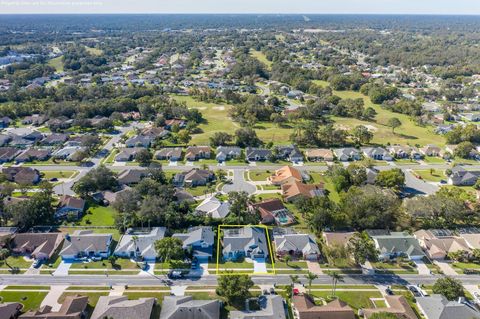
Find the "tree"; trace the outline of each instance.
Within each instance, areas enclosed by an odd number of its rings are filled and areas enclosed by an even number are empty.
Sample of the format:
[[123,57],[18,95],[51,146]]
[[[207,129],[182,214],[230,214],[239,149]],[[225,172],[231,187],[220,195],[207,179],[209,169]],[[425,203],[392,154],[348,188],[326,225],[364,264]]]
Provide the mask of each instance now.
[[394,117],[388,120],[387,125],[388,126],[392,128],[392,133],[395,133],[395,129],[401,126],[402,124],[400,120],[398,118]]
[[456,300],[460,297],[464,297],[465,295],[462,283],[458,280],[454,278],[450,277],[445,277],[437,280],[433,286],[432,290],[434,294],[440,294],[445,296],[449,300]]
[[462,158],[467,159],[471,157],[471,153],[475,148],[475,147],[472,143],[468,141],[465,141],[458,144],[454,151],[454,156]]
[[297,275],[289,275],[290,279],[292,283],[292,285],[297,284],[295,283],[300,283],[299,278],[299,276]]
[[10,254],[10,252],[7,248],[3,248],[1,249],[0,250],[0,260],[4,262],[9,268],[13,268],[7,263],[7,259]]
[[332,296],[335,297],[336,288],[338,281],[342,281],[342,277],[337,271],[333,271],[329,273],[329,277],[330,275],[332,278]]
[[225,276],[220,276],[218,279],[218,286],[216,290],[217,294],[225,298],[229,304],[243,304],[246,299],[250,297],[250,289],[255,285],[251,279],[248,275],[237,275],[232,273]]
[[219,169],[218,171],[217,169],[216,175],[219,181],[224,182],[226,178],[227,174],[225,170]]
[[256,133],[253,129],[249,128],[241,128],[235,131],[235,144],[240,147],[244,148],[247,147],[257,147],[263,144],[261,140],[258,137]]
[[288,254],[286,255],[285,255],[283,259],[287,266],[289,266],[289,262],[291,261],[292,257]]
[[311,292],[311,287],[314,280],[318,278],[318,275],[315,274],[309,271],[305,276],[305,277],[308,282],[309,290],[309,295]]
[[352,136],[356,144],[360,145],[369,144],[373,137],[373,133],[368,130],[368,128],[362,125],[359,125],[354,128],[352,132]]
[[154,245],[157,255],[162,262],[167,263],[173,260],[181,260],[185,257],[185,252],[183,248],[183,244],[181,240],[177,238],[167,237],[160,240],[156,241]]
[[405,184],[405,175],[402,170],[398,168],[394,168],[394,169],[384,171],[380,171],[377,176],[375,182],[375,184],[381,187],[392,188],[400,188],[404,186]]
[[142,166],[146,166],[151,163],[153,157],[151,153],[146,149],[142,149],[138,151],[135,156],[135,160]]
[[117,258],[116,256],[112,254],[112,256],[111,254],[108,258],[108,262],[109,261],[113,269],[114,267],[115,269]]
[[73,185],[72,189],[78,194],[83,197],[94,191],[116,190],[118,186],[118,182],[115,173],[106,167],[102,165],[98,167],[90,170],[86,175],[81,178]]
[[215,147],[228,145],[233,139],[233,136],[225,132],[216,132],[209,138],[210,140],[210,146]]
[[357,232],[350,238],[348,244],[348,248],[352,255],[356,264],[360,265],[364,264],[368,260],[375,262],[378,258],[378,252],[373,241],[366,232],[357,233]]
[[192,138],[189,131],[185,130],[183,130],[178,133],[178,138],[181,143],[187,144],[191,139]]

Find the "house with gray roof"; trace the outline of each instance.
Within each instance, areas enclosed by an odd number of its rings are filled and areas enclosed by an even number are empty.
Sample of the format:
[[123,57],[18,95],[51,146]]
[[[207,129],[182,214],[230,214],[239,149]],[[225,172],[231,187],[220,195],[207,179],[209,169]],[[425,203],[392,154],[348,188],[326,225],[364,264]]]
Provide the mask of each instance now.
[[215,175],[212,171],[194,168],[194,169],[176,174],[173,179],[173,185],[177,187],[182,187],[186,186],[193,187],[200,186],[204,186],[215,179]]
[[480,319],[480,312],[479,312],[471,306],[465,303],[454,301],[448,301],[444,295],[435,294],[428,297],[417,297],[416,299],[418,308],[423,315],[427,319]]
[[360,160],[361,159],[361,155],[359,151],[357,149],[353,148],[342,148],[338,149],[335,149],[334,152],[335,156],[338,160],[343,162]]
[[106,318],[113,319],[125,319],[129,318],[142,319],[150,319],[153,308],[156,302],[156,298],[142,298],[134,300],[129,300],[127,296],[101,296],[99,299],[90,319],[102,319]]
[[21,150],[17,148],[11,147],[0,147],[0,164],[8,162],[11,162],[15,157],[21,153]]
[[145,150],[147,148],[141,147],[134,147],[130,148],[124,148],[120,149],[119,153],[116,155],[115,160],[115,161],[119,162],[123,162],[132,161],[134,160],[137,153],[141,150]]
[[71,235],[66,235],[60,254],[62,260],[75,260],[79,258],[87,257],[108,258],[110,254],[110,247],[112,240],[112,234],[96,233],[86,230],[77,230]]
[[227,201],[222,201],[215,197],[216,196],[212,196],[204,199],[195,209],[195,214],[206,217],[207,216],[216,219],[220,219],[225,218],[229,214],[230,210],[230,203]]
[[284,301],[282,297],[278,295],[269,295],[263,296],[263,295],[258,298],[258,302],[260,306],[259,310],[232,311],[231,310],[229,319],[285,319],[288,317],[286,315]]
[[17,163],[24,162],[39,161],[43,161],[47,160],[50,156],[52,152],[48,149],[42,149],[30,148],[25,150],[16,157],[15,160]]
[[174,161],[172,162],[180,161],[182,158],[182,148],[180,147],[173,147],[168,148],[163,148],[155,152],[154,157],[159,160],[165,160]]
[[374,160],[378,160],[383,161],[381,160],[388,161],[392,161],[393,159],[392,155],[385,149],[381,147],[373,147],[369,148],[362,148],[362,151],[365,156]]
[[207,261],[212,257],[213,253],[213,247],[215,242],[215,238],[214,233],[211,227],[206,226],[204,227],[201,226],[197,227],[193,227],[188,229],[186,233],[175,233],[172,237],[180,239],[183,243],[183,248],[192,252],[193,257],[196,257],[200,261],[204,260]]
[[249,161],[254,161],[252,162],[261,161],[265,161],[269,159],[272,155],[272,151],[268,149],[258,148],[247,147],[245,150],[245,158]]
[[379,258],[385,260],[393,259],[399,257],[408,257],[409,259],[416,260],[422,259],[425,255],[418,241],[415,237],[404,232],[388,232],[387,234],[371,235],[371,237],[375,243],[375,245],[379,252]]
[[282,160],[286,160],[290,161],[294,163],[302,162],[304,158],[302,153],[296,145],[287,145],[285,146],[277,146],[276,148],[277,154],[277,158]]
[[160,316],[160,319],[220,319],[220,307],[221,305],[219,300],[194,300],[192,296],[165,296],[162,304],[162,308]]
[[155,242],[164,238],[166,229],[163,227],[156,227],[148,231],[141,229],[133,230],[135,229],[128,229],[126,233],[123,235],[114,252],[114,256],[125,258],[142,259],[148,261],[155,261],[157,254],[154,247]]
[[146,177],[148,172],[146,170],[136,169],[127,169],[122,171],[118,174],[117,179],[120,185],[129,185],[138,183],[145,177]]
[[460,166],[456,166],[451,169],[452,173],[449,177],[448,182],[450,184],[456,186],[471,186],[475,185],[476,182],[480,176],[480,171],[466,170],[464,167]]
[[239,158],[241,155],[241,149],[240,147],[232,146],[218,146],[216,150],[216,160],[219,162],[223,162],[227,160]]
[[51,146],[58,145],[65,143],[68,140],[69,136],[68,134],[60,133],[52,133],[44,138],[41,142],[42,146],[43,145]]
[[318,245],[312,235],[304,234],[284,234],[282,235],[275,235],[274,238],[275,251],[278,257],[282,257],[288,255],[297,258],[314,261],[318,260],[320,255],[320,251]]
[[267,258],[269,255],[269,244],[267,240],[264,228],[246,226],[241,228],[227,228],[223,229],[223,235],[222,244],[223,248],[222,253],[224,261],[235,261],[246,257],[251,259],[262,258]]
[[154,140],[154,137],[152,136],[137,135],[130,138],[125,141],[125,146],[129,148],[134,147],[143,147],[148,148]]
[[52,155],[54,158],[68,160],[74,160],[78,153],[84,151],[84,148],[80,146],[66,146],[54,152]]

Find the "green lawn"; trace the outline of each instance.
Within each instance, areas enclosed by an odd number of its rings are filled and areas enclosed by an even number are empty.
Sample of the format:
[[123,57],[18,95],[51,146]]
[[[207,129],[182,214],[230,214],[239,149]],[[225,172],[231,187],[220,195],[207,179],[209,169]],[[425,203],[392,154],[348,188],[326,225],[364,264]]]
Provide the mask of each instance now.
[[252,170],[249,172],[250,180],[255,181],[266,181],[268,177],[272,176],[275,173],[271,171],[260,171]]
[[250,51],[250,55],[255,58],[260,62],[263,64],[270,70],[273,64],[273,62],[268,60],[266,56],[263,52],[252,49]]
[[480,264],[474,263],[470,263],[456,262],[451,264],[456,271],[460,273],[464,273],[464,271],[468,269],[472,269],[476,271],[480,271]]
[[312,83],[314,83],[314,84],[323,88],[328,87],[330,85],[328,81],[318,80],[313,80]]
[[6,261],[0,261],[0,268],[5,269],[10,269],[10,267],[14,268],[17,267],[21,269],[25,269],[30,267],[33,261],[26,261],[23,256],[9,256]]
[[64,178],[71,178],[79,172],[76,171],[42,171],[41,173],[43,174],[43,178],[46,179],[59,178],[57,179]]
[[21,291],[1,291],[0,294],[1,302],[18,302],[22,303],[24,307],[23,307],[22,311],[28,311],[33,309],[37,309],[40,307],[41,303],[47,294],[47,292],[43,292]]
[[98,56],[103,54],[103,50],[97,48],[93,48],[91,47],[85,46],[86,51],[91,54],[93,55],[97,55]]
[[424,157],[423,161],[430,164],[445,164],[445,160],[439,157],[425,156],[427,157]]
[[[349,305],[355,310],[362,308],[370,308],[375,307],[370,300],[370,298],[382,298],[381,292],[367,291],[336,291],[336,296],[341,300],[345,302]],[[331,295],[331,291],[312,291],[312,295],[316,297],[327,298]],[[307,290],[308,292],[308,286],[306,286]]]
[[[71,269],[90,269],[94,270],[101,269],[108,269],[110,270],[114,269],[111,264],[108,260],[104,260],[102,261],[83,263],[76,263],[72,264]],[[116,260],[115,265],[115,270],[135,270],[139,269],[140,263],[138,265],[132,262],[128,259],[126,259],[120,258]]]
[[428,181],[435,182],[439,182],[446,179],[443,170],[439,170],[433,169],[432,171],[428,170],[417,170],[413,171],[416,175],[420,176],[423,180]]
[[79,222],[79,225],[86,226],[114,226],[114,217],[115,211],[112,207],[108,206],[102,206],[95,204],[91,204],[88,208],[86,213]]
[[54,69],[55,67],[56,72],[59,73],[64,71],[63,58],[63,56],[61,56],[51,59],[48,61],[48,65],[53,67]]

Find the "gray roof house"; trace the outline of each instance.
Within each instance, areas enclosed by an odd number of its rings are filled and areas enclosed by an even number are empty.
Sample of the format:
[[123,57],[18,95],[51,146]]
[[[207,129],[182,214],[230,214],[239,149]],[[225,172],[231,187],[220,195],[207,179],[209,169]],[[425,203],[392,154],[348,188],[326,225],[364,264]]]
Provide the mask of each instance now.
[[110,254],[110,247],[112,240],[112,234],[95,233],[92,231],[82,230],[77,230],[71,235],[66,235],[60,255],[63,260],[73,260],[84,257],[96,257],[107,258]]
[[162,308],[160,316],[160,319],[220,319],[220,302],[217,300],[194,300],[192,296],[165,296],[162,304]]
[[141,258],[148,261],[154,261],[157,255],[154,247],[154,243],[158,240],[163,239],[165,234],[166,229],[163,227],[156,227],[150,230],[152,231],[134,230],[130,229],[123,235],[114,252],[114,255],[118,257],[131,258]]
[[218,146],[216,150],[216,160],[219,162],[223,162],[227,160],[240,157],[241,153],[241,149],[240,147],[232,146]]
[[334,151],[336,158],[340,161],[348,161],[359,160],[361,159],[361,155],[359,151],[357,149],[353,148],[342,148],[338,149],[335,149]]
[[66,142],[68,140],[69,136],[68,134],[60,133],[53,133],[51,134],[46,136],[41,142],[42,145],[46,145],[50,146],[55,145],[62,144]]
[[130,161],[134,160],[136,154],[141,150],[147,149],[143,147],[133,147],[131,148],[126,148],[120,149],[120,152],[116,155],[115,160],[115,161],[122,162]]
[[480,319],[480,313],[472,307],[466,304],[455,301],[449,301],[442,295],[435,294],[428,297],[417,297],[416,299],[419,310],[424,315],[426,319]]
[[252,311],[247,310],[243,311],[231,311],[229,319],[287,319],[285,311],[284,301],[282,297],[278,295],[267,295],[265,296],[260,296],[259,298],[260,310]]
[[415,260],[423,258],[425,255],[417,239],[413,236],[403,232],[388,232],[387,234],[383,234],[375,235],[371,236],[376,246],[380,253],[380,259],[390,259],[395,258],[401,256],[405,256],[410,259]]
[[304,160],[303,155],[301,151],[299,150],[297,146],[293,145],[288,145],[286,146],[278,146],[276,147],[277,153],[277,158],[285,160],[288,160],[294,163],[300,162]]
[[224,260],[228,261],[229,260],[235,261],[242,258],[247,257],[252,259],[269,257],[269,249],[264,228],[246,226],[241,228],[227,228],[223,230],[223,241],[222,239],[223,248],[222,252]]
[[227,201],[222,201],[213,196],[212,197],[208,197],[203,200],[195,209],[195,214],[202,216],[208,216],[215,219],[220,219],[224,218],[229,214],[230,210],[230,203]]
[[102,319],[106,318],[113,319],[125,319],[129,318],[142,319],[150,319],[153,308],[156,302],[156,298],[141,298],[137,300],[128,300],[128,296],[101,296],[99,299],[90,319]]
[[154,139],[154,137],[152,136],[137,135],[130,138],[125,141],[125,146],[129,148],[136,147],[143,147],[147,148],[150,146]]
[[460,166],[456,166],[451,169],[452,173],[449,177],[448,182],[449,184],[457,186],[471,186],[475,185],[476,182],[480,176],[480,171],[467,171],[464,167]]
[[173,148],[163,148],[155,152],[154,157],[159,160],[180,161],[182,158],[182,148],[180,147],[175,147]]
[[213,254],[213,248],[215,241],[215,237],[212,228],[207,226],[203,227],[199,226],[200,227],[193,227],[188,229],[186,233],[175,233],[172,237],[180,239],[183,243],[183,249],[191,249],[193,256],[200,260],[207,260],[211,258]]
[[122,185],[129,185],[139,183],[146,175],[147,177],[147,172],[146,170],[136,169],[126,169],[118,174],[118,182]]
[[269,159],[272,155],[272,151],[268,149],[247,147],[245,150],[245,158],[249,161],[264,161]]
[[55,158],[69,160],[75,157],[76,154],[84,150],[84,148],[80,146],[66,146],[54,152],[52,155]]
[[11,161],[19,154],[20,154],[21,150],[13,147],[0,147],[0,163],[10,162]]
[[377,160],[392,161],[393,159],[392,155],[385,149],[380,147],[374,147],[372,148],[362,148],[362,151],[365,156],[375,160]]
[[205,170],[195,168],[189,171],[178,173],[174,176],[173,181],[173,185],[177,187],[190,186],[194,187],[199,186],[204,186],[209,182],[214,180],[215,176],[213,172],[209,170]]
[[287,255],[313,261],[318,260],[320,255],[320,251],[318,246],[315,240],[311,235],[305,234],[282,234],[284,235],[274,236],[274,241],[276,253],[279,256],[283,256]]

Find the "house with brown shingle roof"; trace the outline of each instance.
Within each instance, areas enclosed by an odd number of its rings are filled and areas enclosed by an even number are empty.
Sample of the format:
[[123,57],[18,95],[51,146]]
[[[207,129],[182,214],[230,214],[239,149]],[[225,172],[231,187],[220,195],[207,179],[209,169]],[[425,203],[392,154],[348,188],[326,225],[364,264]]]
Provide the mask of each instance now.
[[415,313],[411,307],[408,303],[404,296],[400,295],[387,295],[384,297],[387,307],[374,308],[362,309],[359,310],[359,316],[363,316],[363,318],[371,318],[374,314],[383,313],[388,313],[393,314],[399,319],[418,319]]
[[282,196],[286,202],[292,202],[297,199],[304,198],[312,198],[325,195],[324,187],[324,183],[316,184],[305,184],[299,181],[292,181],[294,182],[283,184],[281,187],[282,192]]
[[275,171],[274,175],[271,176],[267,179],[274,185],[282,185],[286,183],[294,182],[295,181],[302,182],[303,178],[302,179],[302,174],[296,169],[290,166],[285,166]]
[[301,295],[296,295],[292,297],[292,309],[297,318],[302,319],[355,319],[356,317],[353,309],[344,302],[338,299],[334,300],[330,302],[325,305],[321,306],[316,305],[312,297],[306,294]]
[[271,224],[286,225],[294,223],[295,221],[294,217],[284,205],[277,197],[273,199],[269,199],[256,203],[249,203],[248,207],[250,212],[254,213],[258,212],[261,216],[261,224]]
[[417,239],[420,245],[425,251],[428,257],[432,259],[443,259],[450,253],[461,251],[471,251],[470,247],[465,239],[461,237],[453,235],[455,234],[448,230],[420,230],[414,233],[415,238]]
[[211,150],[209,146],[189,146],[186,150],[185,159],[188,161],[195,161],[201,159],[210,159],[211,157]]
[[51,258],[58,249],[63,241],[63,237],[62,233],[18,233],[13,236],[11,243],[11,247],[13,254],[28,255],[38,260],[45,260]]
[[322,235],[323,240],[326,246],[332,247],[333,246],[337,246],[343,247],[348,245],[350,238],[356,233],[354,232],[323,232]]
[[8,303],[4,303],[0,304],[0,318],[5,319],[16,319],[20,313],[20,312],[23,307],[22,303],[16,302],[6,302]]
[[43,161],[47,160],[50,156],[52,152],[48,149],[38,149],[30,148],[24,151],[15,158],[16,163],[22,162],[39,161]]
[[325,161],[330,162],[334,160],[334,154],[332,150],[328,149],[307,149],[305,152],[307,159],[312,162],[316,162]]
[[28,167],[10,167],[2,169],[2,173],[5,174],[7,181],[14,182],[18,184],[32,185],[38,183],[40,180],[40,172],[36,169]]
[[57,210],[55,213],[55,218],[64,218],[68,216],[73,216],[78,219],[79,219],[85,210],[86,202],[85,200],[81,198],[68,195],[62,196],[58,205]]
[[52,318],[59,319],[80,319],[85,317],[86,313],[86,309],[88,305],[88,296],[74,296],[70,295],[70,296],[65,297],[65,300],[60,308],[58,312],[53,312],[52,307],[48,305],[44,306],[38,310],[34,310],[27,312],[19,317],[23,319],[48,319]]

